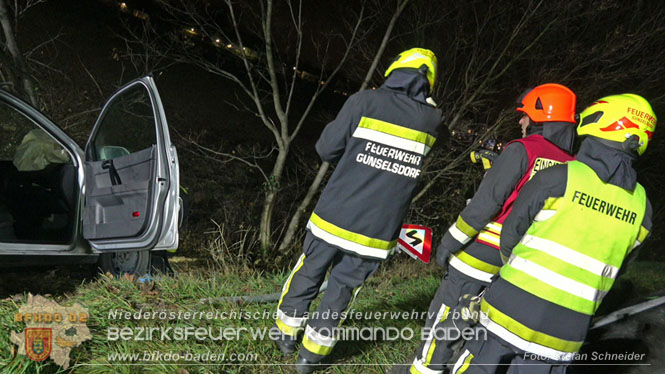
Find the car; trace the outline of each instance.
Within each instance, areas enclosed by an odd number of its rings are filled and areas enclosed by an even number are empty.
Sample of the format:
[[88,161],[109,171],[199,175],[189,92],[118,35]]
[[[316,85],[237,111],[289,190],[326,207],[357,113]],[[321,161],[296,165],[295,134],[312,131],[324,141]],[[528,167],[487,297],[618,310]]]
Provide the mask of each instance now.
[[171,142],[163,106],[153,78],[149,75],[128,83],[115,92],[103,107],[86,144],[84,150],[60,128],[36,109],[7,92],[0,90],[0,265],[5,266],[86,263],[97,264],[102,271],[118,276],[124,273],[145,274],[150,268],[151,257],[178,249],[178,226],[182,219],[179,180],[179,168],[176,148]]

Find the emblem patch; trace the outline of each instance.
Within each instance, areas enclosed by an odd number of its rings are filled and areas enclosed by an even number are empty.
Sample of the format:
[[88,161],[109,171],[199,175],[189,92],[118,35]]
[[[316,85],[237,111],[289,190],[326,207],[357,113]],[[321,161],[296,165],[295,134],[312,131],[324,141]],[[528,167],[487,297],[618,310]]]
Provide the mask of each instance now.
[[52,346],[52,328],[25,328],[25,346],[26,354],[32,361],[43,361],[50,356]]

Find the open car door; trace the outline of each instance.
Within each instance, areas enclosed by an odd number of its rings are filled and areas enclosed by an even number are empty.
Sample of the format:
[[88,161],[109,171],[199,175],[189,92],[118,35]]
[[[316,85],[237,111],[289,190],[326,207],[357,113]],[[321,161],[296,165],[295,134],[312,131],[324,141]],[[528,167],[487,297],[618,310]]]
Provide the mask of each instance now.
[[101,252],[119,250],[176,249],[178,244],[179,196],[179,171],[176,151],[170,140],[166,119],[159,95],[152,77],[148,76],[130,82],[117,91],[104,106],[96,122],[85,149],[85,203],[82,226],[84,238],[88,240],[93,248]]

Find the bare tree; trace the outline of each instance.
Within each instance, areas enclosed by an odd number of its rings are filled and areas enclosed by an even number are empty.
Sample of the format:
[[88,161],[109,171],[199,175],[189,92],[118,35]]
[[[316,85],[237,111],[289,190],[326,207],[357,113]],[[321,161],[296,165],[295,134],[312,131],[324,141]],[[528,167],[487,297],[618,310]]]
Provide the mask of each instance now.
[[[159,4],[174,24],[192,25],[186,31],[187,38],[183,40],[179,34],[173,39],[182,42],[178,51],[170,47],[168,54],[175,61],[194,64],[206,71],[235,83],[249,100],[244,109],[250,111],[272,135],[277,151],[271,170],[265,172],[263,206],[261,215],[259,241],[265,254],[272,245],[273,239],[272,217],[281,187],[281,181],[292,143],[301,130],[317,101],[339,72],[362,35],[361,24],[366,21],[365,8],[362,4],[350,23],[350,32],[345,35],[328,36],[313,43],[321,56],[317,59],[323,62],[318,75],[304,72],[302,66],[305,44],[303,10],[304,4],[302,0],[285,1],[281,9],[280,36],[288,33],[291,45],[280,45],[275,36],[275,5],[273,0],[257,0],[257,7],[224,0],[224,11],[201,3],[182,0],[161,0]],[[207,57],[191,46],[192,40],[227,49],[240,59],[241,67],[236,69]],[[302,86],[305,77],[317,81],[303,110],[295,110],[294,105],[296,93]],[[147,55],[164,55],[164,48],[147,41],[145,35],[136,35],[144,48],[150,49]],[[248,36],[260,40],[262,51],[255,50],[257,43],[247,43]],[[288,19],[288,30],[284,29],[284,19]],[[341,50],[330,50],[340,45],[344,46]],[[257,23],[255,30],[253,22]]]
[[26,61],[25,57],[19,48],[16,38],[16,32],[18,28],[18,20],[28,9],[44,1],[45,0],[33,0],[15,1],[10,8],[7,4],[5,0],[0,0],[0,25],[2,26],[3,36],[2,45],[0,45],[0,61],[2,64],[2,69],[14,90],[27,98],[33,106],[38,107],[39,101],[34,78]]

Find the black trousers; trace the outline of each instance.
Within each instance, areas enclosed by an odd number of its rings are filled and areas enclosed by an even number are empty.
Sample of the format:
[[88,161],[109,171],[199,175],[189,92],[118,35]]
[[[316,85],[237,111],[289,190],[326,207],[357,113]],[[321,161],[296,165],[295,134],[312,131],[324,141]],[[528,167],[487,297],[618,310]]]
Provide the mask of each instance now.
[[[282,333],[288,336],[294,336],[304,327],[305,332],[300,354],[311,362],[319,362],[331,353],[337,339],[335,331],[343,322],[344,312],[348,310],[364,282],[370,276],[380,267],[380,260],[364,259],[345,252],[315,237],[308,231],[305,240],[302,255],[285,283],[278,309],[278,317],[276,323]],[[309,314],[310,303],[315,298],[329,268],[331,269],[327,289],[323,295],[318,310]]]

